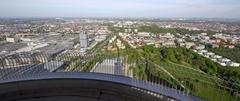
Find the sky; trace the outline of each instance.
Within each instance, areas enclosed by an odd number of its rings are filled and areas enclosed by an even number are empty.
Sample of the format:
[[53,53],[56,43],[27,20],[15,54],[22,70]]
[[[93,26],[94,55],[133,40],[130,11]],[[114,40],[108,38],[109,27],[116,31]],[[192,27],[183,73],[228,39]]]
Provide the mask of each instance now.
[[174,17],[191,17],[189,18],[195,17],[202,18],[200,17],[207,18],[240,18],[240,0],[0,0],[0,17],[160,17],[165,18]]

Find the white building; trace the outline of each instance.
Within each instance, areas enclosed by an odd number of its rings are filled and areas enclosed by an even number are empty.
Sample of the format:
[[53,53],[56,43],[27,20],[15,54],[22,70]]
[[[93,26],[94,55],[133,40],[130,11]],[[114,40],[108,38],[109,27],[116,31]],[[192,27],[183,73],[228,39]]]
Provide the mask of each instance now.
[[18,38],[14,38],[8,37],[6,39],[7,42],[12,42],[13,43],[18,42]]
[[208,34],[206,33],[202,33],[200,34],[206,36]]
[[186,47],[187,49],[188,47],[188,49],[192,47],[193,46],[195,46],[195,43],[191,42],[187,42],[185,43]]
[[161,38],[173,39],[174,37],[174,35],[170,33],[168,33],[164,35],[159,35],[160,39]]
[[95,37],[95,41],[99,42],[105,40],[106,39],[106,35],[100,35]]
[[227,65],[234,67],[239,67],[240,65],[239,63],[232,62]]
[[138,32],[138,36],[143,37],[150,37],[150,33],[148,32]]
[[162,46],[167,47],[176,47],[176,45],[174,41],[167,41],[169,42],[164,42],[163,41]]
[[137,33],[138,33],[138,29],[134,29],[134,32]]
[[225,63],[218,63],[222,66],[227,66],[227,64]]
[[82,31],[82,33],[81,31],[79,35],[80,43],[80,47],[83,48],[87,48],[89,45],[88,36],[86,32]]
[[22,41],[29,42],[33,40],[29,38],[21,38]]
[[195,49],[200,50],[201,50],[205,49],[205,45],[199,45],[195,47]]
[[109,40],[109,43],[113,43],[116,39],[118,37],[115,36],[113,37]]

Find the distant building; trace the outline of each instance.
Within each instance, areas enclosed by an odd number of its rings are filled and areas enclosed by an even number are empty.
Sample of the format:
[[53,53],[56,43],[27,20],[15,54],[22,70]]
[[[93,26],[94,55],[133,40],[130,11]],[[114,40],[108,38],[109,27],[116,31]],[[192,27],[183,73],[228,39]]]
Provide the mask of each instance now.
[[233,45],[229,45],[228,48],[231,49],[235,48],[235,46]]
[[200,34],[206,36],[208,34],[206,33],[202,33]]
[[187,42],[185,43],[186,47],[187,49],[188,47],[188,49],[192,47],[193,46],[195,46],[195,43],[191,42]]
[[167,47],[176,47],[176,45],[174,41],[166,41],[168,42],[164,42],[163,41],[162,46]]
[[157,43],[155,44],[155,48],[160,48],[161,46],[161,44]]
[[20,38],[21,41],[30,42],[33,40],[29,38]]
[[20,41],[18,40],[20,39],[16,38],[7,37],[6,40],[7,42],[11,42],[14,43]]
[[227,64],[225,63],[218,63],[222,66],[227,66]]
[[95,39],[96,42],[100,42],[106,39],[106,36],[104,35],[98,35],[100,36],[96,36]]
[[109,43],[113,43],[116,39],[118,37],[115,36],[113,37],[109,40]]
[[201,50],[205,49],[205,45],[201,45],[201,44],[197,46],[196,45],[195,49],[200,50]]
[[231,62],[227,65],[234,67],[239,67],[240,65],[239,63]]
[[150,33],[148,32],[138,32],[138,36],[143,37],[150,37]]
[[210,44],[210,47],[213,48],[218,48],[221,47],[217,44]]
[[138,33],[138,29],[134,29],[134,32],[137,33]]
[[125,45],[123,44],[122,44],[121,40],[117,39],[117,41],[116,45],[121,49],[125,49]]
[[226,58],[222,58],[221,60],[220,58],[220,62],[224,63],[228,63],[232,61],[231,60]]
[[174,39],[174,35],[170,33],[167,33],[163,35],[160,34],[159,37],[161,38]]
[[80,43],[80,47],[83,48],[87,48],[89,45],[88,36],[86,32],[82,31],[82,33],[81,31],[79,35]]

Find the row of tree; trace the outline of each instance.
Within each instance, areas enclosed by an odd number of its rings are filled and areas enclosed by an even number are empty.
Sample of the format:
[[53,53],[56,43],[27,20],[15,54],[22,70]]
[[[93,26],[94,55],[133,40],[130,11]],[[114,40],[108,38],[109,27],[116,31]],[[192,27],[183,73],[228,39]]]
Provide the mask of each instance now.
[[158,34],[159,33],[170,33],[177,34],[175,33],[184,34],[197,34],[204,33],[213,34],[216,32],[210,31],[205,31],[201,30],[197,31],[195,30],[191,30],[180,28],[161,28],[156,25],[151,25],[153,26],[142,26],[138,28],[138,31],[141,32],[150,32]]

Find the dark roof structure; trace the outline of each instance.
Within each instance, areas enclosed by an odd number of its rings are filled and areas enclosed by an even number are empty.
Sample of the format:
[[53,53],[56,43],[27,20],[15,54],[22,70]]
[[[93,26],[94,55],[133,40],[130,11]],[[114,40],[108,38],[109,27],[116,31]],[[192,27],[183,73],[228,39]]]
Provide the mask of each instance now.
[[181,93],[176,90],[169,88],[163,87],[159,87],[159,85],[155,85],[142,81],[132,79],[127,77],[116,75],[105,74],[99,73],[63,73],[57,72],[59,73],[43,73],[27,75],[23,75],[10,79],[0,80],[0,97],[1,101],[176,101],[180,100],[183,101],[202,101],[199,98]]

